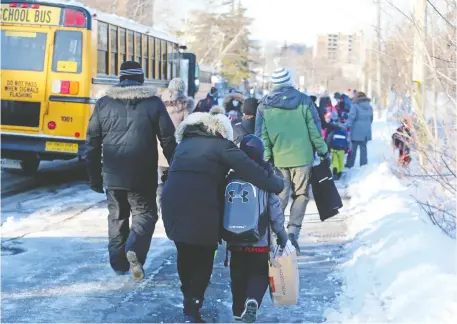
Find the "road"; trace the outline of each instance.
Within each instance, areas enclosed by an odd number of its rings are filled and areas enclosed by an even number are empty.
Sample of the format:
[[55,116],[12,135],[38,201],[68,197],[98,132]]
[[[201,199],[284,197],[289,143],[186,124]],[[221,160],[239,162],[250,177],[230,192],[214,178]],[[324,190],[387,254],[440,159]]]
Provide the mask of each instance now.
[[[109,267],[107,249],[106,203],[104,195],[93,193],[82,180],[73,180],[63,184],[58,182],[2,198],[2,306],[2,317],[4,322],[176,322],[182,322],[181,299],[174,246],[166,237],[161,220],[158,223],[145,268],[147,273],[145,280],[136,283],[128,276],[116,276]],[[300,297],[298,306],[282,308],[274,308],[267,292],[259,316],[259,322],[325,322],[325,309],[332,305],[341,290],[341,280],[338,276],[338,265],[348,257],[344,247],[347,211],[321,224],[314,205],[311,201],[303,226],[300,242],[302,252],[299,258],[300,282]],[[224,267],[225,250],[221,247],[218,252],[213,275],[202,312],[205,319],[211,322],[231,322],[231,299],[228,268]]]
[[80,162],[76,159],[66,161],[42,161],[38,173],[34,176],[27,176],[20,170],[8,170],[2,169],[1,174],[1,194],[2,198],[35,188],[43,187],[56,184],[61,184],[79,180],[79,181],[86,180],[86,174],[83,162]]

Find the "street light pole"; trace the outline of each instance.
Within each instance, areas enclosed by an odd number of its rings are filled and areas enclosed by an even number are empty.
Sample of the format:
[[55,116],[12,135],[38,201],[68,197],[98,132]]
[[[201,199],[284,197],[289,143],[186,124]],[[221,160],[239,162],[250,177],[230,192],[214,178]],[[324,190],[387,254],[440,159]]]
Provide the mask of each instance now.
[[377,62],[376,81],[376,85],[377,105],[378,111],[380,111],[382,106],[381,81],[381,47],[382,49],[381,42],[381,0],[377,0],[377,57]]
[[416,113],[424,114],[425,88],[425,80],[424,73],[425,75],[424,57],[426,40],[426,36],[427,0],[415,0],[415,4],[414,21],[415,25],[414,40],[413,67],[412,75],[413,73],[413,92],[414,94],[413,107]]

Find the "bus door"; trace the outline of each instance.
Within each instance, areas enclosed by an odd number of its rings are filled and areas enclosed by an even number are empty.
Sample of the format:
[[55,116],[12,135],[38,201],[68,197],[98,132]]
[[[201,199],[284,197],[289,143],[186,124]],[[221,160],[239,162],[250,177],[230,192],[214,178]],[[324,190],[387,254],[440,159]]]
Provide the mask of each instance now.
[[181,53],[180,71],[180,75],[182,79],[186,81],[188,88],[188,96],[194,97],[196,92],[198,92],[199,84],[198,76],[199,72],[197,63],[196,62],[196,55],[193,53]]
[[43,117],[46,112],[46,91],[50,50],[52,43],[52,33],[50,29],[39,28],[7,27],[4,26],[1,31],[1,79],[2,83],[1,118],[2,129],[12,131],[23,131],[29,133],[37,133],[43,128]]

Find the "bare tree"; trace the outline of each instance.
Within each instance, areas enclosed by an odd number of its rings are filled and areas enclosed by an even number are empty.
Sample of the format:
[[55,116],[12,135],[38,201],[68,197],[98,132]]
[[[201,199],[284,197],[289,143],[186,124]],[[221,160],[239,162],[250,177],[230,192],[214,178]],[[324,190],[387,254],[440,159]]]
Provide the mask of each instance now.
[[[402,175],[413,185],[427,190],[427,194],[415,197],[418,204],[429,216],[433,223],[439,227],[449,236],[456,238],[456,212],[455,208],[457,191],[456,174],[456,129],[455,120],[457,115],[456,100],[456,27],[454,23],[456,19],[456,0],[440,0],[428,1],[428,9],[427,38],[423,39],[425,51],[425,82],[424,97],[416,99],[411,83],[412,77],[412,60],[414,49],[414,45],[412,41],[415,29],[418,28],[411,14],[403,11],[388,0],[392,11],[399,14],[403,17],[396,27],[391,29],[385,40],[383,51],[383,88],[386,92],[395,84],[396,92],[413,100],[425,100],[424,110],[412,111],[413,128],[412,147],[422,162],[416,168],[412,167],[406,170],[402,170]],[[406,110],[402,117],[409,112]]]

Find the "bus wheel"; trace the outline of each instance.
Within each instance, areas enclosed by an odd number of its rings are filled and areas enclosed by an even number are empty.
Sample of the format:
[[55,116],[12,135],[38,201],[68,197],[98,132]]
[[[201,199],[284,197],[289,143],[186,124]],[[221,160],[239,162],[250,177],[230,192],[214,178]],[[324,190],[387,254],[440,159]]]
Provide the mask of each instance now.
[[40,161],[38,157],[28,157],[20,162],[21,167],[23,172],[27,175],[35,175],[37,172],[39,167]]

